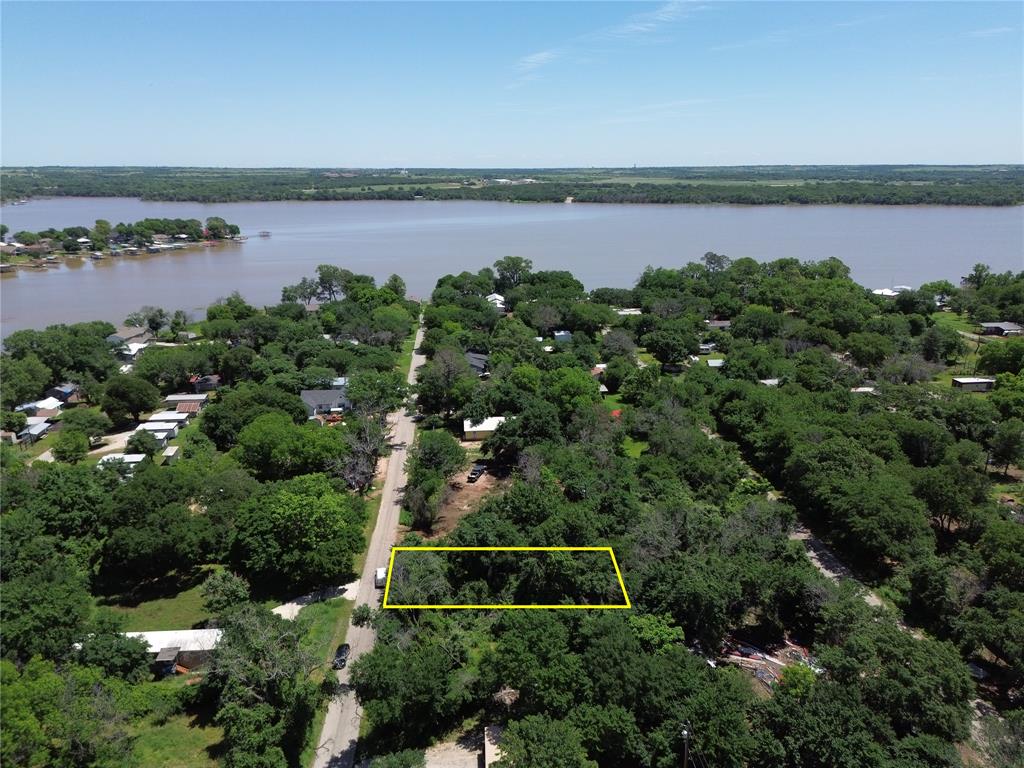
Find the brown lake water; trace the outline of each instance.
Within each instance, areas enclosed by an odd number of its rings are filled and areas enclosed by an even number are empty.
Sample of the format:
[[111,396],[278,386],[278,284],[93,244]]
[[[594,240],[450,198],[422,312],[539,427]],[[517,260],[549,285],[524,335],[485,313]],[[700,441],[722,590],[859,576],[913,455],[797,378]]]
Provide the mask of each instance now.
[[[573,272],[588,288],[632,286],[646,265],[677,267],[710,251],[763,261],[786,257],[815,260],[836,256],[850,266],[853,278],[871,288],[948,279],[956,282],[980,261],[999,271],[1024,271],[1024,208],[862,206],[708,206],[516,204],[466,201],[258,202],[212,204],[143,201],[123,198],[53,198],[0,208],[0,219],[12,232],[90,225],[100,217],[114,224],[155,217],[204,219],[215,214],[239,225],[249,239],[244,243],[99,261],[71,260],[58,268],[41,271],[19,270],[0,279],[0,334],[62,322],[104,319],[117,323],[144,304],[184,310],[200,319],[207,304],[236,290],[256,305],[279,301],[281,287],[313,273],[319,263],[332,263],[382,279],[395,272],[405,278],[411,296],[427,297],[439,275],[480,268],[507,254],[531,258],[535,269],[564,269]],[[256,237],[261,229],[271,231],[271,238]]]

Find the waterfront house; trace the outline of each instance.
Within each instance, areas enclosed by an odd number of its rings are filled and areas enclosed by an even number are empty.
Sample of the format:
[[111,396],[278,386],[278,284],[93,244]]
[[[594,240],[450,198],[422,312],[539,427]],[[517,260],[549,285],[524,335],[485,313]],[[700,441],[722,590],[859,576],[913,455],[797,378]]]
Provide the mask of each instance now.
[[463,428],[465,441],[481,441],[490,437],[505,420],[504,416],[486,418],[479,422],[475,422],[470,419],[464,420]]
[[993,389],[996,382],[994,378],[974,377],[954,377],[952,380],[952,386],[963,391],[972,392],[985,392]]

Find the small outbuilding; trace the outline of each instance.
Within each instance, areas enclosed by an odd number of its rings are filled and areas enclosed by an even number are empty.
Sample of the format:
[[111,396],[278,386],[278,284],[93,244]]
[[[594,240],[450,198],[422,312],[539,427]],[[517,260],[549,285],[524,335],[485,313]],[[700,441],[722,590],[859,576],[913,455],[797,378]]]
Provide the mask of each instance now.
[[498,417],[490,417],[478,422],[474,422],[470,419],[464,420],[464,439],[468,441],[482,441],[493,435],[497,429],[507,418],[499,415]]
[[180,452],[180,446],[168,446],[162,453],[164,461],[163,463],[167,465],[171,465],[177,462]]
[[952,380],[952,386],[963,391],[974,392],[987,392],[994,388],[996,381],[994,378],[975,377],[954,377]]
[[708,329],[723,330],[729,330],[731,327],[731,320],[722,320],[717,319],[705,321]]
[[45,393],[48,398],[54,398],[58,399],[63,403],[67,403],[70,398],[79,390],[79,385],[74,383],[66,382],[50,388]]
[[467,352],[465,358],[471,369],[480,377],[487,375],[489,366],[489,355],[481,353]]
[[141,632],[129,632],[124,635],[142,640],[147,644],[149,652],[153,658],[154,671],[163,674],[173,674],[179,666],[191,671],[207,662],[222,636],[222,629],[189,629],[180,630]]

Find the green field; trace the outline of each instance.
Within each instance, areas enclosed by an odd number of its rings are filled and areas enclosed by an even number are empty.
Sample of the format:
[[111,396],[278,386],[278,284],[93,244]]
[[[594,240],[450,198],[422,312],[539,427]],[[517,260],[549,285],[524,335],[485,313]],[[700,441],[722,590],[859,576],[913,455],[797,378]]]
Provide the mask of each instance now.
[[[300,619],[308,617],[311,623],[304,642],[305,646],[324,662],[324,667],[315,674],[317,680],[322,680],[326,674],[332,674],[328,663],[333,656],[335,648],[345,640],[352,611],[355,605],[353,601],[337,599],[305,606],[300,613]],[[299,761],[300,766],[308,766],[312,764],[327,708],[326,702],[314,714],[312,725]]]
[[186,581],[187,587],[178,591],[173,591],[173,587],[166,587],[171,593],[152,597],[144,593],[135,597],[138,602],[127,595],[99,599],[98,603],[124,617],[124,631],[147,631],[170,630],[194,627],[211,618],[205,609],[200,591],[201,584],[209,573],[219,566],[206,566],[198,572],[189,576]]

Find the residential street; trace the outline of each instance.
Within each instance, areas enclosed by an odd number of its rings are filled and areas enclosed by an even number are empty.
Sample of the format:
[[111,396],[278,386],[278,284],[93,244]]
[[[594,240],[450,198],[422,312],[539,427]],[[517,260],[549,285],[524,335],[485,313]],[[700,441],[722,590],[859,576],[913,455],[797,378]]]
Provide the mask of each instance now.
[[[388,458],[380,508],[376,523],[368,548],[368,553],[354,598],[357,606],[365,603],[377,607],[382,592],[374,587],[374,571],[379,567],[387,565],[398,527],[401,493],[406,481],[405,463],[408,449],[414,439],[415,425],[403,409],[391,415],[394,425],[392,452]],[[345,690],[341,696],[331,701],[319,739],[314,768],[349,768],[353,766],[362,713],[351,691]],[[363,654],[371,650],[375,641],[373,629],[356,627],[350,624],[345,638],[352,648],[348,667],[337,673],[339,682],[347,684],[350,665]],[[415,381],[415,372],[426,360],[414,350],[408,378],[410,384]],[[419,327],[415,340],[415,348],[422,342],[423,328]]]

